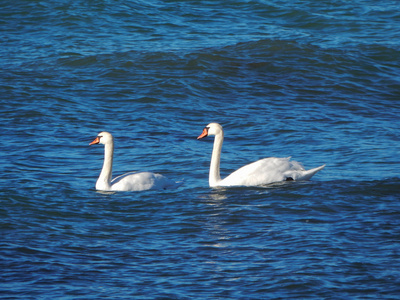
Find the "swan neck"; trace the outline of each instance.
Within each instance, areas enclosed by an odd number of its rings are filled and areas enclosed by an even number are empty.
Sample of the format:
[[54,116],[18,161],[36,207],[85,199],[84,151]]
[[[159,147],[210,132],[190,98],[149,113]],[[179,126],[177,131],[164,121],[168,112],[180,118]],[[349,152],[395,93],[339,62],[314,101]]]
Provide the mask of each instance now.
[[113,143],[109,143],[111,144],[105,144],[104,150],[104,160],[102,169],[99,177],[96,184],[96,189],[101,190],[106,190],[110,189],[111,183],[112,174],[113,154],[113,150],[114,146]]
[[210,187],[217,186],[218,184],[221,180],[220,173],[220,160],[222,147],[224,136],[223,132],[221,132],[215,135],[215,136],[212,154],[210,166],[209,181],[209,183]]

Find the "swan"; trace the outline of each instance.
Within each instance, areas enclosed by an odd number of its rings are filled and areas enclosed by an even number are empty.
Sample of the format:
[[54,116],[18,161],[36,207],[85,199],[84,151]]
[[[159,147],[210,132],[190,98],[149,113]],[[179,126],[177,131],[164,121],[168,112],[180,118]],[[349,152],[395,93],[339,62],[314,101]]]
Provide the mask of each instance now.
[[254,162],[244,166],[235,171],[224,179],[221,179],[220,174],[220,162],[221,152],[224,136],[224,132],[222,126],[217,123],[209,123],[203,130],[202,134],[197,137],[198,140],[208,136],[215,136],[211,159],[209,178],[209,186],[211,187],[248,186],[258,186],[283,181],[293,180],[297,181],[308,180],[317,172],[325,167],[325,165],[312,169],[306,171],[300,163],[295,161],[290,161],[290,157],[284,158],[269,157]]
[[140,191],[152,189],[164,189],[178,186],[178,183],[174,182],[162,175],[149,172],[130,172],[117,177],[112,180],[111,181],[112,175],[113,152],[114,148],[113,136],[108,132],[100,132],[94,140],[88,145],[100,144],[104,144],[104,161],[102,169],[96,184],[96,190],[105,191]]

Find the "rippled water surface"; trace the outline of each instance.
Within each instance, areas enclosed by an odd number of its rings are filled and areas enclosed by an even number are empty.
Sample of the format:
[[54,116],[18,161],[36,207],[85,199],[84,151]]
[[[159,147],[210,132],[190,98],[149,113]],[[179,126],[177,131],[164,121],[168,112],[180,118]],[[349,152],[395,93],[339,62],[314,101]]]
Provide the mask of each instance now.
[[[0,60],[1,121],[0,208],[0,291],[2,299],[397,299],[400,295],[400,195],[399,159],[400,101],[400,7],[396,1],[190,1],[17,1],[0,2],[1,37]],[[208,171],[213,139],[195,140],[206,124],[219,121],[225,128],[225,140],[222,152],[221,173],[223,177],[247,163],[269,156],[288,157],[302,162],[307,169],[326,164],[309,182],[289,182],[254,188],[211,189],[208,185]],[[101,193],[93,189],[103,163],[103,147],[88,145],[101,130],[113,133],[115,141],[113,176],[130,171],[153,171],[183,183],[178,189],[158,191]]]

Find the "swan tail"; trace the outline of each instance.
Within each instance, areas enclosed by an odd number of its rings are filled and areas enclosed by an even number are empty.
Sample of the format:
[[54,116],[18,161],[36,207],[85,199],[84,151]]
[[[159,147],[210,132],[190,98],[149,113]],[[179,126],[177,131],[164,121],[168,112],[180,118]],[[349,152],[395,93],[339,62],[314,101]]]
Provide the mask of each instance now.
[[323,169],[325,167],[325,163],[324,165],[318,167],[302,172],[301,176],[295,180],[299,181],[303,180],[307,180],[311,179],[311,177],[319,171]]

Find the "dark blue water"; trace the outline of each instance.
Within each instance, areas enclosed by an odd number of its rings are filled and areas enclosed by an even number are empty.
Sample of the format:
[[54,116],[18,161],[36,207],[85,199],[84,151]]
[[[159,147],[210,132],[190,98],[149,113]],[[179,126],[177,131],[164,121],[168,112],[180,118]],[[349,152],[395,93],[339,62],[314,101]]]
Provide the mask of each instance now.
[[[400,141],[400,7],[396,1],[195,1],[18,1],[0,2],[0,91],[1,95],[0,228],[0,294],[2,299],[397,299],[400,295]],[[226,131],[221,166],[222,178],[245,164],[269,156],[290,157],[303,163],[307,169],[327,164],[311,181],[277,184],[262,188],[212,189],[208,187],[208,171],[213,139],[195,140],[205,125],[213,121],[221,123]],[[87,145],[102,130],[110,131],[115,137],[114,176],[130,171],[153,171],[184,182],[177,190],[102,194],[93,189],[103,162],[103,148]]]

